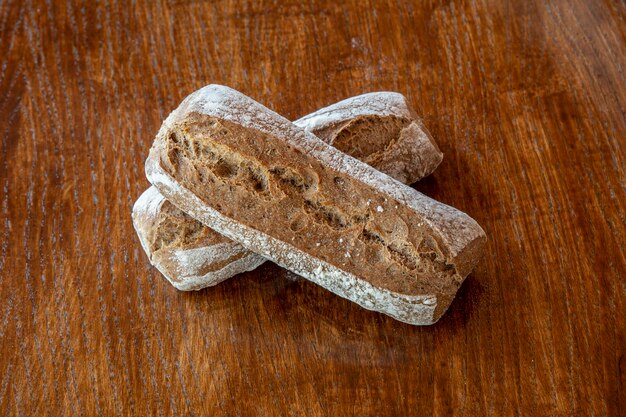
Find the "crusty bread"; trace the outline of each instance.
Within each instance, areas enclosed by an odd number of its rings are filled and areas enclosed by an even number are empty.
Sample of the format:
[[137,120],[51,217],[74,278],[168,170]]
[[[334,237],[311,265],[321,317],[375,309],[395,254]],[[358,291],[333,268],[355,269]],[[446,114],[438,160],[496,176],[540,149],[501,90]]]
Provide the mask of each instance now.
[[207,227],[177,208],[164,198],[155,187],[149,187],[138,199],[133,208],[133,223],[142,245],[152,264],[179,290],[195,290],[217,284],[237,274],[252,270],[265,262],[265,258],[247,250],[242,246]]
[[[377,92],[354,97],[319,110],[294,122],[328,143],[338,142],[348,154],[358,155],[359,159],[370,158],[373,166],[384,171],[386,167],[391,176],[397,175],[404,181],[415,181],[432,172],[441,161],[442,154],[403,95],[390,92]],[[175,287],[181,290],[196,290],[217,284],[237,274],[254,269],[266,259],[248,251],[240,245],[211,230],[179,210],[161,196],[155,188],[151,186],[137,201],[133,209],[133,223],[149,259]],[[414,159],[398,163],[399,169],[388,163],[389,157],[396,154],[397,145],[419,152]],[[350,141],[346,140],[349,131]]]
[[397,93],[370,93],[347,99],[315,112],[295,121],[296,125],[302,127],[322,140],[347,154],[360,160],[406,184],[410,184],[432,173],[442,161],[443,155],[435,142],[415,112],[408,104],[404,96]]
[[193,217],[243,246],[320,285],[369,309],[379,311],[411,324],[431,324],[438,320],[448,307],[462,281],[482,256],[486,239],[483,229],[466,214],[429,198],[365,164],[341,152],[253,100],[227,87],[210,85],[190,95],[165,121],[156,138],[146,163],[146,176],[170,202]]

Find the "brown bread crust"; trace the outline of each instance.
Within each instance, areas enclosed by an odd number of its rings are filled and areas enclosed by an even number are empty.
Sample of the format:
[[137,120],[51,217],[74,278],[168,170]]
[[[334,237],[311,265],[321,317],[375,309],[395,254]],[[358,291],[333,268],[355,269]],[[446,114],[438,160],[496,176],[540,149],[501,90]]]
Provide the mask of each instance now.
[[[404,182],[420,179],[434,170],[441,160],[442,154],[434,141],[404,97],[399,93],[381,92],[361,95],[344,100],[310,114],[293,122],[325,141],[362,160],[367,159],[370,164]],[[232,276],[255,268],[264,262],[264,258],[254,255],[238,244],[201,224],[165,200],[157,191],[148,189],[138,200],[133,209],[134,226],[144,246],[150,260],[176,288],[183,290],[196,290],[217,284]],[[404,149],[405,160],[398,156],[398,149]],[[166,245],[155,245],[164,240]],[[157,211],[148,209],[157,207]],[[180,221],[181,227],[175,227]]]
[[186,212],[246,247],[368,308],[375,309],[414,324],[427,324],[436,321],[448,306],[460,284],[479,259],[486,238],[480,226],[464,213],[430,199],[358,161],[343,154],[250,99],[226,87],[210,86],[192,95],[168,118],[156,139],[146,166],[147,177],[171,201]]

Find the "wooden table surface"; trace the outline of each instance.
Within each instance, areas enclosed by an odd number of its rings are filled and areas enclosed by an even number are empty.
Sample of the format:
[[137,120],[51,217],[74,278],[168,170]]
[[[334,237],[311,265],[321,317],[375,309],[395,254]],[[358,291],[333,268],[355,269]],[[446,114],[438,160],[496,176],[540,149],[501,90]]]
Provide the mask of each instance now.
[[[345,1],[204,2],[200,1],[0,1],[0,414],[26,416],[195,415],[405,416],[409,415],[626,416],[626,6],[623,0]],[[363,309],[271,264],[210,289],[192,293],[177,292],[150,266],[131,225],[131,206],[147,185],[142,164],[163,118],[189,93],[208,83],[226,83],[292,119],[344,98],[369,91],[392,90],[406,94],[446,154],[436,174],[413,186],[430,196],[467,212],[485,228],[489,239],[485,258],[466,280],[447,314],[435,326],[415,327]]]

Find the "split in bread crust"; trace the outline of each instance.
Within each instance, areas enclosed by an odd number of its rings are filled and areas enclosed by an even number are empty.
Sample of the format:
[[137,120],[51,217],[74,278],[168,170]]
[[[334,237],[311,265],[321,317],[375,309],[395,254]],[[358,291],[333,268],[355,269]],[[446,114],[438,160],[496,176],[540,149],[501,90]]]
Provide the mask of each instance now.
[[211,85],[191,95],[166,120],[155,141],[146,164],[147,177],[168,200],[193,217],[247,248],[367,308],[385,313],[399,320],[414,324],[430,324],[436,321],[448,307],[462,281],[481,257],[485,242],[484,232],[476,222],[464,213],[429,198],[359,161],[340,152],[251,99],[227,87]]
[[[432,172],[442,160],[442,154],[434,141],[402,94],[387,92],[378,92],[365,94],[344,100],[299,119],[294,123],[327,142],[383,171],[386,166],[389,174],[404,181],[413,182]],[[151,187],[137,201],[133,209],[133,221],[143,246],[150,260],[175,287],[181,290],[196,290],[217,284],[237,274],[254,269],[264,262],[264,258],[250,252],[237,243],[213,231],[176,208]],[[411,158],[405,161],[397,157],[397,148],[402,148]]]
[[416,113],[408,104],[405,97],[399,93],[385,92],[364,94],[344,100],[305,116],[294,123],[345,153],[360,160],[406,184],[410,184],[432,173],[442,161],[443,155]]
[[247,250],[242,246],[218,233],[180,210],[164,198],[155,187],[151,186],[137,200],[133,209],[133,223],[143,247],[151,262],[178,290],[197,290],[220,283],[233,276],[256,268],[267,260],[263,257]]

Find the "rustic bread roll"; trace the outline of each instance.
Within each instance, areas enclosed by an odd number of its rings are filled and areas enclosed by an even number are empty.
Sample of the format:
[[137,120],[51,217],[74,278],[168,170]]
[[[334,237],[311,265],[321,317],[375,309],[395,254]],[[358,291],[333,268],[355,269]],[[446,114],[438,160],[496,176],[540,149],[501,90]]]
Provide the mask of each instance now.
[[[328,143],[338,142],[343,148],[344,152],[371,159],[374,167],[379,169],[390,166],[389,172],[409,181],[417,180],[432,172],[441,161],[442,154],[402,94],[387,92],[377,92],[354,97],[319,110],[294,122]],[[196,290],[217,284],[237,274],[252,270],[264,262],[265,258],[252,253],[236,243],[211,230],[176,208],[151,187],[137,201],[133,209],[133,222],[143,246],[152,264],[179,290]],[[396,157],[398,145],[411,150],[407,155],[417,153],[416,157],[398,164],[399,169],[388,164],[390,156]]]
[[178,290],[196,290],[217,284],[235,275],[254,269],[267,260],[263,257],[247,250],[242,246],[218,233],[189,216],[170,203],[152,185],[141,195],[133,207],[133,223],[143,247],[151,262]]
[[146,162],[146,173],[149,180],[173,204],[201,222],[252,251],[366,308],[382,312],[402,321],[413,324],[431,324],[438,320],[448,307],[465,276],[472,270],[482,255],[486,239],[483,229],[466,214],[429,198],[365,164],[341,152],[246,96],[224,86],[210,85],[192,94],[167,118],[157,136]]
[[294,124],[304,128],[322,140],[347,154],[360,160],[406,184],[410,184],[432,173],[441,162],[443,155],[415,112],[408,104],[405,97],[397,93],[369,93],[344,100],[296,120]]

